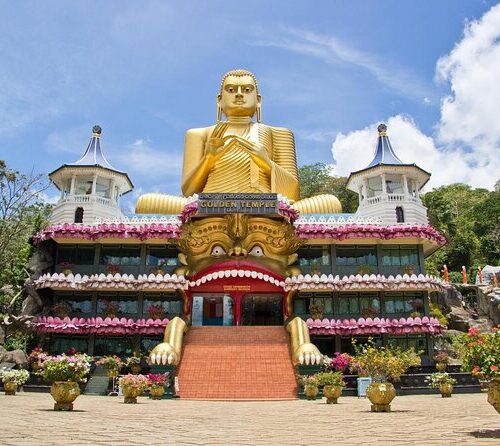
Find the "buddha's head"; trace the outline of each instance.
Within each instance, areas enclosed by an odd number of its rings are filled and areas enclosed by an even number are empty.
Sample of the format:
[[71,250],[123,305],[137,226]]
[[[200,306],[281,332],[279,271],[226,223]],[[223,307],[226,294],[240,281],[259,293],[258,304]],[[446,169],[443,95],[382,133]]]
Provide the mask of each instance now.
[[260,266],[283,277],[297,273],[298,267],[293,265],[297,258],[296,250],[301,246],[302,241],[297,238],[293,226],[287,222],[263,217],[238,214],[229,214],[223,217],[209,217],[189,222],[183,226],[181,237],[178,242],[181,252],[179,259],[182,266],[176,272],[183,275],[192,276],[213,266],[219,266],[223,269],[226,265],[243,262],[246,264]]
[[246,70],[240,69],[230,71],[224,75],[222,79],[220,91],[217,97],[218,115],[218,119],[220,122],[222,112],[228,117],[253,117],[257,112],[257,119],[260,123],[260,112],[261,96],[259,95],[257,81],[254,74]]

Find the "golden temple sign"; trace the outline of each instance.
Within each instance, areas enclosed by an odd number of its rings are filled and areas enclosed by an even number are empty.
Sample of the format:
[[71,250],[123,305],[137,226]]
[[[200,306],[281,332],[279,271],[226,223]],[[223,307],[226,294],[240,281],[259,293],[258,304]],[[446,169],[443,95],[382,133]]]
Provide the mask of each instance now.
[[278,215],[278,207],[277,194],[269,193],[260,194],[246,193],[203,193],[199,195],[198,207],[198,211],[197,215],[215,215],[237,213],[268,215]]

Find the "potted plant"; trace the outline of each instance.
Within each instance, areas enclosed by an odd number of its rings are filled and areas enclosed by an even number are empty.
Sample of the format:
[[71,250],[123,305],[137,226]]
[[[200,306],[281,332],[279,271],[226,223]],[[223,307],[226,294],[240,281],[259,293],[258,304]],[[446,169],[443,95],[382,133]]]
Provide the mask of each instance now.
[[118,274],[121,272],[120,266],[118,265],[108,265],[106,268],[106,272],[113,275]]
[[370,307],[366,307],[361,310],[361,316],[364,318],[372,318],[372,319],[378,315],[378,311],[375,307],[369,306]]
[[79,354],[72,356],[63,355],[50,356],[44,361],[42,369],[40,373],[45,380],[52,384],[50,393],[55,401],[54,410],[73,410],[73,402],[80,394],[79,383],[86,382],[88,374],[90,370],[90,357],[84,354]]
[[36,347],[36,348],[32,350],[28,357],[28,360],[32,371],[37,371],[41,369],[43,365],[43,363],[47,358],[49,356],[48,353],[43,350],[42,347]]
[[473,327],[454,344],[458,349],[459,354],[462,361],[462,368],[469,371],[479,379],[488,382],[488,401],[500,414],[500,330],[498,326],[489,333],[481,332]]
[[416,269],[415,265],[411,264],[407,264],[409,265],[405,265],[403,269],[403,274],[409,275],[410,276],[414,274]]
[[137,397],[141,395],[149,386],[149,381],[147,377],[143,375],[128,374],[120,378],[119,385],[121,386],[124,397],[124,403],[131,404],[137,404]]
[[371,338],[365,345],[358,345],[353,341],[354,348],[356,353],[354,359],[354,367],[362,373],[372,377],[372,382],[368,387],[367,392],[367,396],[372,403],[371,410],[374,412],[391,412],[390,404],[396,395],[396,391],[393,384],[388,381],[398,381],[400,377],[410,366],[418,365],[421,363],[419,354],[412,349],[404,350],[396,346],[376,347]]
[[160,374],[151,374],[151,373],[147,375],[149,382],[150,395],[153,400],[157,400],[161,399],[165,391],[165,387],[167,383],[169,374],[168,373]]
[[435,354],[434,353],[433,359],[435,360],[436,364],[436,369],[440,372],[445,372],[450,360],[449,356],[446,352],[442,351],[440,351]]
[[108,355],[110,356],[105,356],[100,359],[96,361],[96,365],[104,367],[106,369],[108,378],[112,378],[118,376],[119,371],[123,367],[124,363],[118,356],[114,355]]
[[71,310],[71,307],[66,303],[62,301],[60,301],[55,304],[52,308],[54,315],[62,319],[68,316]]
[[148,313],[150,318],[155,320],[156,319],[162,319],[164,318],[166,314],[165,310],[163,306],[159,304],[153,304],[155,305],[150,305],[148,309]]
[[115,318],[119,310],[119,303],[114,301],[104,300],[103,303],[103,312],[105,317],[114,318]]
[[334,357],[332,358],[328,358],[325,363],[326,368],[329,370],[344,372],[352,364],[353,360],[352,356],[346,353],[335,352]]
[[28,380],[30,375],[28,371],[23,369],[17,370],[0,370],[0,378],[3,382],[4,390],[6,395],[15,395],[18,387],[22,385]]
[[436,372],[426,378],[426,380],[429,384],[429,387],[434,388],[439,388],[442,397],[451,397],[452,392],[453,390],[453,386],[457,381],[453,378],[446,372]]
[[363,264],[365,265],[359,265],[357,269],[357,274],[364,275],[369,275],[373,273],[373,268],[369,265]]
[[141,356],[134,355],[126,359],[126,365],[130,368],[133,374],[139,374],[142,368],[141,365]]
[[309,311],[312,319],[322,319],[323,317],[324,311],[324,307],[322,304],[318,303],[311,303],[309,306]]
[[304,394],[305,394],[308,400],[315,400],[319,392],[319,383],[315,375],[298,375],[298,381],[299,385],[303,386],[304,390]]
[[324,371],[316,374],[315,376],[318,382],[319,386],[323,386],[323,394],[327,399],[327,404],[337,404],[337,401],[341,394],[342,390],[345,385],[342,372],[338,371]]

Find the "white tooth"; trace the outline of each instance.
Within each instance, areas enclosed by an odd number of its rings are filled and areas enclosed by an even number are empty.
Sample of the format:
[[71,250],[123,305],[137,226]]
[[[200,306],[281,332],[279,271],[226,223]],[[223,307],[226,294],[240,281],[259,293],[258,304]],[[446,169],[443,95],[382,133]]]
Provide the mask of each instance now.
[[301,353],[298,358],[300,364],[302,365],[304,362],[304,357]]
[[161,358],[162,359],[161,363],[164,365],[168,364],[167,363],[167,355],[168,354],[164,353]]
[[310,364],[310,355],[311,354],[307,353],[305,355],[305,364],[308,365]]

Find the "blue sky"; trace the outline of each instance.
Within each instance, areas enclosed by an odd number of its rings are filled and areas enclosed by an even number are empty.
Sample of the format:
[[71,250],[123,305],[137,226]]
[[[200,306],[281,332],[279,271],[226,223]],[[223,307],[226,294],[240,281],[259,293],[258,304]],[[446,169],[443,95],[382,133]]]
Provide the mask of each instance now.
[[433,173],[433,186],[459,181],[490,188],[500,176],[500,124],[494,122],[500,101],[499,72],[500,7],[489,1],[268,1],[139,1],[50,1],[16,2],[0,1],[3,19],[0,31],[0,155],[11,167],[24,171],[50,172],[63,163],[75,161],[84,151],[94,123],[103,126],[102,144],[112,165],[128,172],[137,189],[125,202],[129,208],[137,195],[151,190],[179,194],[184,131],[189,128],[209,125],[215,121],[215,98],[222,74],[233,68],[248,68],[256,74],[263,99],[263,122],[291,128],[296,136],[299,165],[320,161],[332,164],[334,173],[342,175],[368,164],[372,156],[376,125],[383,120],[389,122],[389,134],[396,150],[406,162],[416,162]]

